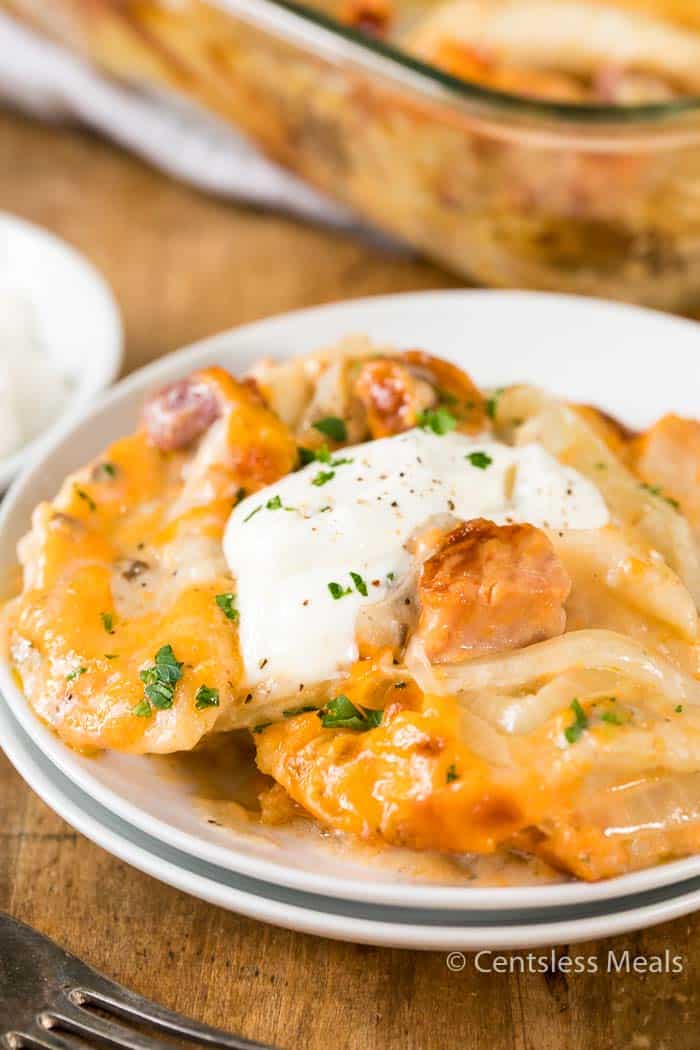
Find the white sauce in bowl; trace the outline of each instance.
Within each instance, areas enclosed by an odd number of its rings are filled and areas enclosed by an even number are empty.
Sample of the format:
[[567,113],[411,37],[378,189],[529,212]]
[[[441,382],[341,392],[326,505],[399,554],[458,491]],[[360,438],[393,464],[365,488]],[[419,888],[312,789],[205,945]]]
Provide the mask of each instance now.
[[0,459],[10,456],[47,428],[63,412],[70,394],[69,380],[57,367],[42,345],[34,309],[29,298],[17,292],[0,290]]
[[595,486],[574,469],[563,466],[537,444],[514,448],[488,438],[474,438],[454,433],[442,437],[418,429],[339,451],[333,460],[352,460],[335,466],[315,462],[241,502],[231,514],[224,537],[224,555],[237,583],[241,651],[247,680],[251,685],[266,682],[273,691],[324,681],[358,657],[354,625],[359,607],[383,599],[409,570],[410,558],[404,545],[415,530],[435,514],[450,513],[461,519],[486,518],[501,524],[513,521],[561,529],[597,529],[609,522],[607,507]]

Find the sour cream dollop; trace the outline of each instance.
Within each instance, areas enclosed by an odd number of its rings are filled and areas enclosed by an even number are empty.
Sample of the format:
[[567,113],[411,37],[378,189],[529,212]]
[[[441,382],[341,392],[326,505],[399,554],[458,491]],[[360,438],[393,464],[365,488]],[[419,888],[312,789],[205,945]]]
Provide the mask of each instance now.
[[537,444],[515,448],[487,438],[474,438],[455,433],[440,436],[418,429],[339,451],[331,464],[313,463],[241,502],[231,514],[224,536],[224,554],[236,582],[242,657],[249,684],[267,683],[274,692],[329,679],[358,657],[354,623],[360,606],[381,600],[408,572],[411,559],[404,546],[416,529],[436,514],[450,513],[463,520],[484,517],[497,523],[520,522],[557,529],[597,529],[609,521],[608,509],[596,487],[574,469],[562,465]]

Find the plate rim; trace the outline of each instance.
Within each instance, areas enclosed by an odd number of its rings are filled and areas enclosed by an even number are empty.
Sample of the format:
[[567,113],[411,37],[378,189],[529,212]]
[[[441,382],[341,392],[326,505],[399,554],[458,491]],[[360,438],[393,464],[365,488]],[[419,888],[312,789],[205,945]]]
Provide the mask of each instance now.
[[[73,752],[39,721],[14,682],[9,667],[0,658],[0,688],[22,728],[63,775],[67,776],[79,789],[138,830],[192,856],[245,875],[266,879],[302,891],[365,901],[369,896],[378,903],[415,905],[417,901],[447,910],[484,907],[540,907],[546,903],[575,904],[632,894],[700,875],[700,854],[596,883],[574,882],[522,887],[477,887],[411,883],[388,883],[323,875],[239,852],[236,848],[207,842],[139,809],[72,762]],[[698,339],[698,325],[690,320],[619,303],[554,293],[458,289],[442,289],[347,300],[288,312],[221,332],[163,357],[132,373],[93,402],[47,443],[11,487],[0,511],[0,530],[2,534],[45,457],[70,439],[74,430],[89,423],[107,407],[135,391],[187,371],[215,353],[241,354],[241,347],[231,346],[257,335],[283,330],[286,325],[354,312],[379,311],[446,298],[455,303],[541,301],[575,304],[576,308],[628,316],[649,315],[666,327],[679,328]]]
[[[227,882],[180,865],[158,852],[163,843],[121,821],[74,785],[78,801],[65,792],[60,780],[72,784],[51,764],[47,767],[41,763],[42,753],[18,722],[6,701],[0,696],[0,726],[4,726],[2,749],[15,770],[49,808],[94,844],[138,870],[185,893],[219,907],[298,932],[359,943],[418,950],[512,950],[578,943],[617,935],[665,922],[696,910],[700,903],[700,889],[620,912],[607,912],[590,917],[508,925],[450,924],[447,912],[445,925],[431,925],[361,919],[350,912],[341,915],[310,906],[314,896],[322,906],[326,898],[315,894],[301,894],[311,899],[308,907],[268,898],[264,894],[248,892],[234,885],[237,873],[220,869]],[[115,829],[104,823],[103,813],[125,827]],[[52,780],[52,775],[59,778],[58,786]],[[31,750],[39,756],[34,761]]]

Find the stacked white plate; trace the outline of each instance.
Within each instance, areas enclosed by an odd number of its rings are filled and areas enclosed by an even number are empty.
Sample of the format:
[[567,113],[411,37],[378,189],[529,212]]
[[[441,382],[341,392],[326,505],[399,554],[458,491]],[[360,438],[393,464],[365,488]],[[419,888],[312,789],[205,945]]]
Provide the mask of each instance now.
[[[90,759],[70,751],[33,716],[7,667],[0,665],[0,739],[11,761],[36,792],[69,823],[110,852],[160,880],[230,910],[295,929],[358,942],[416,948],[455,949],[530,947],[598,938],[670,919],[700,907],[700,858],[694,857],[597,884],[573,882],[508,888],[422,883],[334,853],[308,837],[286,830],[223,827],[210,821],[192,796],[192,788],[148,760],[113,753]],[[560,296],[488,292],[436,292],[343,303],[277,318],[221,335],[159,361],[126,380],[48,448],[10,492],[0,517],[0,566],[10,575],[15,565],[15,543],[27,529],[32,508],[40,499],[52,496],[64,475],[135,426],[144,393],[206,364],[218,363],[240,373],[261,356],[286,357],[326,345],[349,333],[366,333],[380,343],[421,347],[461,364],[483,386],[526,380],[576,400],[594,402],[634,426],[642,426],[667,411],[697,415],[697,366],[700,332],[693,323],[633,308]]]

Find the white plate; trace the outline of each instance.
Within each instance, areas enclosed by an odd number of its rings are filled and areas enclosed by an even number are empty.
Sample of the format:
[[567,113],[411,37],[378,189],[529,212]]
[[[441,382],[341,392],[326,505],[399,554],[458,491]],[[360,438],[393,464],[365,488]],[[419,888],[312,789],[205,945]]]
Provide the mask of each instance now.
[[[0,738],[7,756],[24,779],[45,802],[78,831],[115,856],[164,883],[230,911],[304,933],[386,947],[450,951],[503,950],[579,943],[640,929],[688,914],[700,907],[700,879],[625,898],[581,906],[572,905],[556,908],[446,911],[357,902],[297,891],[233,873],[182,853],[131,827],[85,794],[51,765],[23,730],[0,697]],[[453,963],[456,968],[467,963],[458,957]]]
[[0,490],[4,488],[25,464],[59,433],[76,420],[95,396],[112,383],[119,371],[122,355],[122,328],[117,305],[106,283],[94,268],[72,248],[51,234],[11,215],[0,213],[0,275],[9,275],[2,285],[27,295],[35,309],[40,340],[48,355],[72,381],[72,394],[64,411],[54,424],[11,456],[0,460]]
[[[12,489],[0,514],[0,569],[13,570],[15,541],[27,530],[31,510],[39,499],[52,496],[62,476],[134,426],[145,391],[214,361],[240,372],[262,355],[285,357],[327,344],[350,332],[368,332],[374,339],[400,345],[419,345],[463,364],[482,385],[528,379],[563,395],[600,404],[633,425],[643,425],[668,410],[696,414],[696,379],[700,329],[693,323],[634,308],[569,297],[519,293],[477,292],[439,292],[356,301],[292,314],[225,334],[159,361],[123,382],[54,445]],[[138,830],[192,857],[250,877],[307,893],[393,906],[467,910],[557,907],[595,903],[664,887],[700,875],[700,858],[693,857],[598,884],[573,883],[524,888],[477,888],[419,883],[378,867],[355,864],[287,831],[264,831],[252,838],[248,829],[228,830],[208,825],[205,814],[194,805],[187,785],[160,774],[148,760],[114,754],[91,760],[74,753],[37,722],[15,684],[9,668],[0,664],[0,688],[21,725],[59,770],[90,797]]]

